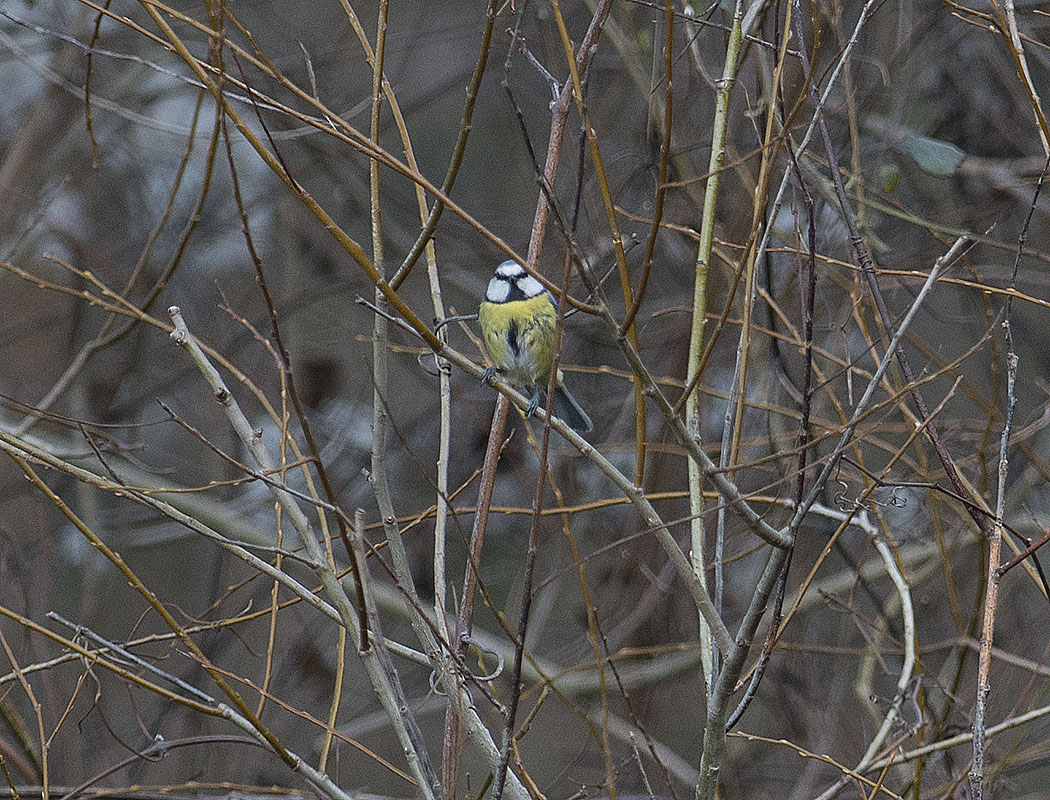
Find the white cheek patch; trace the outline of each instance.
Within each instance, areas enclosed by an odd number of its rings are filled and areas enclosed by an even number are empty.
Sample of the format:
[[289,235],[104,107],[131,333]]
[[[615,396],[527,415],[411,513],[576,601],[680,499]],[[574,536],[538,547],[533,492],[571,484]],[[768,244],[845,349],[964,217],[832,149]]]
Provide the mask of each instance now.
[[487,288],[485,297],[486,301],[493,303],[502,303],[507,301],[510,291],[510,283],[498,275],[492,278],[489,283]]
[[544,289],[543,285],[531,275],[526,274],[521,276],[516,280],[516,284],[519,289],[526,298],[531,298],[543,293]]

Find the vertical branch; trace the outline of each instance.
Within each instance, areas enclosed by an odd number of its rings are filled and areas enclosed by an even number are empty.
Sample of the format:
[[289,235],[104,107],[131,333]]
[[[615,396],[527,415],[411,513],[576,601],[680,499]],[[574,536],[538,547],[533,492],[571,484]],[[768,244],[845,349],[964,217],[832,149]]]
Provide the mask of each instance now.
[[[578,112],[581,118],[604,210],[620,278],[625,307],[632,310],[637,304],[631,284],[623,242],[614,202],[598,140],[585,106],[581,71],[574,56],[568,31],[558,1],[552,0],[551,5],[561,38]],[[641,485],[644,477],[646,446],[645,398],[639,380],[633,380],[635,421],[635,463],[633,479],[636,485]],[[635,351],[640,350],[636,327],[633,322],[620,324],[618,335],[626,335]]]
[[[675,11],[672,0],[664,0],[664,41],[663,45],[664,91],[662,137],[658,159],[657,184],[649,233],[637,291],[632,299],[629,282],[626,283],[625,299],[626,313],[620,329],[628,332],[634,347],[638,349],[638,343],[635,319],[645,296],[651,274],[656,242],[663,215],[673,123],[673,60]],[[644,474],[645,454],[645,409],[641,384],[636,381],[636,465],[634,479],[640,486]]]
[[[26,678],[5,636],[0,630],[0,643],[24,692],[33,710],[40,744],[39,764],[41,784],[41,800],[50,800],[49,749],[49,741],[45,733],[42,707],[35,694],[30,683]],[[16,462],[25,470],[29,470],[28,464],[23,460],[16,457]]]
[[[388,311],[384,296],[376,289],[376,304],[381,313],[374,314],[373,343],[373,373],[372,468],[371,481],[378,502],[383,524],[389,539],[391,534],[389,529],[396,526],[394,511],[389,491],[386,470],[387,397],[388,393],[387,323]],[[372,61],[373,77],[370,122],[370,141],[378,148],[382,106],[382,86],[388,11],[388,0],[379,0],[376,30],[376,45]],[[378,160],[369,159],[369,190],[370,226],[372,245],[372,262],[378,274],[385,279],[383,252],[379,167]],[[398,560],[396,549],[392,549],[393,559]]]
[[728,702],[743,668],[752,638],[762,617],[769,598],[778,582],[790,549],[770,548],[767,561],[737,632],[733,645],[725,654],[725,662],[709,692],[707,716],[700,762],[700,775],[695,794],[696,800],[712,800],[716,797],[727,735]]
[[[461,601],[455,629],[451,666],[453,670],[458,670],[466,649],[466,642],[472,633],[474,600],[477,588],[481,554],[484,541],[502,438],[508,416],[510,404],[505,394],[498,395],[479,482],[479,489],[467,557]],[[461,692],[450,693],[451,699],[447,706],[443,741],[444,785],[450,796],[454,797],[461,755],[460,745],[464,697]]]
[[[408,596],[411,606],[418,608],[419,604],[391,495],[387,467],[387,440],[389,383],[388,332],[388,306],[385,293],[377,286],[375,293],[376,305],[380,312],[374,316],[373,341],[373,401],[371,471],[370,479],[391,553],[396,579]],[[376,26],[376,43],[372,60],[373,74],[369,139],[378,151],[382,113],[387,25],[389,5],[388,0],[380,0]],[[385,279],[379,161],[373,157],[369,162],[370,223],[372,246],[372,263],[380,279]],[[421,788],[427,798],[443,798],[440,782],[420,741],[415,743]],[[376,656],[384,671],[393,678],[394,668],[380,633],[376,629]],[[360,538],[364,531],[359,519],[354,526],[358,547],[354,557],[362,564],[361,583],[363,590],[368,577]],[[413,629],[425,646],[430,635],[418,615],[412,614]],[[374,630],[379,621],[372,602],[365,607],[370,612],[369,627]]]
[[[1013,344],[1011,322],[1013,299],[1012,293],[1007,300],[1003,325],[1004,336],[1007,347],[1007,392],[1005,421],[1000,440],[995,520],[989,541],[987,582],[984,601],[980,645],[976,703],[974,715],[972,763],[968,778],[971,800],[979,800],[983,797],[984,755],[987,699],[991,689],[990,680],[991,654],[1000,581],[1006,570],[1000,563],[1008,467],[1008,448],[1015,402],[1015,385],[1018,360]],[[1047,172],[1050,168],[1049,153],[1034,191],[1027,216],[1020,232],[1011,276],[1010,289],[1015,288],[1021,255],[1024,250],[1028,232]]]
[[[685,415],[688,434],[699,446],[701,439],[699,392],[696,385],[699,379],[699,366],[702,353],[707,309],[707,282],[712,250],[716,208],[722,168],[725,160],[725,145],[728,126],[728,113],[743,34],[743,1],[737,0],[728,42],[722,77],[717,85],[716,105],[700,235],[695,268],[689,355],[687,370]],[[690,515],[691,555],[693,570],[706,589],[706,562],[704,554],[703,495],[703,469],[693,458],[688,460]],[[700,620],[701,655],[706,681],[714,678],[714,656],[708,626],[701,615]]]
[[[400,539],[387,476],[386,456],[387,452],[388,344],[388,305],[382,292],[377,288],[375,292],[376,305],[380,312],[374,315],[372,344],[373,370],[372,444],[370,481],[376,498],[385,534],[391,544],[391,555],[399,582],[411,576]],[[378,147],[382,106],[382,78],[385,54],[388,6],[387,0],[381,0],[379,4],[375,52],[372,59],[373,75],[370,132],[371,143]],[[376,271],[383,280],[386,276],[383,261],[383,251],[379,169],[378,160],[369,159],[369,176],[370,226],[372,246],[372,262]]]
[[[271,693],[270,689],[273,676],[276,645],[279,604],[279,595],[280,581],[273,580],[270,593],[270,606],[268,616],[268,623],[267,644],[259,700],[256,707],[256,714],[261,716]],[[275,526],[276,533],[275,542],[278,552],[274,561],[274,568],[279,571],[284,571],[283,534],[284,534],[282,521],[283,515],[279,506],[276,507]],[[325,744],[322,748],[322,764],[326,754],[331,741],[330,736],[326,734]],[[339,690],[337,685],[336,694]]]
[[[733,376],[726,404],[720,443],[719,467],[732,475],[739,460],[739,451],[744,422],[753,330],[752,323],[757,295],[757,267],[760,257],[757,245],[764,227],[769,188],[777,151],[774,134],[778,96],[775,88],[780,86],[790,33],[792,10],[789,3],[785,13],[785,32],[781,40],[771,82],[771,102],[774,106],[766,116],[761,160],[757,185],[753,200],[751,228],[741,265],[744,286],[742,315]],[[724,546],[727,509],[721,504],[718,509],[713,559],[714,567],[714,598],[716,606],[721,612],[724,590]],[[714,655],[710,679],[715,680],[718,654]]]
[[981,630],[976,701],[973,719],[973,740],[971,769],[968,776],[971,800],[983,800],[984,761],[987,699],[991,689],[990,678],[991,659],[1000,580],[1003,575],[1000,571],[1001,549],[1003,534],[1003,516],[1006,498],[1006,482],[1008,471],[1008,448],[1015,404],[1015,386],[1018,358],[1014,351],[1007,318],[1003,321],[1008,345],[1007,358],[1007,392],[1005,421],[1000,441],[998,471],[997,495],[994,524],[991,529],[988,544],[987,577]]
[[673,116],[673,65],[674,29],[675,12],[672,0],[664,0],[664,34],[663,53],[664,113],[657,172],[657,184],[653,207],[653,213],[647,240],[641,276],[633,304],[629,306],[621,326],[625,329],[631,328],[646,292],[651,272],[657,238],[663,216],[670,151]]
[[[98,13],[96,15],[87,53],[84,86],[85,125],[90,140],[92,157],[92,169],[99,169],[98,144],[94,128],[94,115],[91,100],[91,85],[94,72],[93,64],[94,48],[99,40],[103,13]],[[108,11],[112,0],[105,0],[102,7]]]
[[[521,677],[523,656],[526,644],[527,627],[533,598],[532,583],[538,547],[540,521],[542,517],[544,493],[549,465],[550,409],[553,399],[553,390],[547,394],[547,422],[544,426],[540,458],[540,467],[533,504],[523,581],[522,601],[515,645],[514,660],[510,678],[510,697],[507,709],[499,762],[494,782],[494,800],[502,800],[513,743],[517,713],[521,696]],[[551,381],[556,381],[556,368],[552,373]]]
[[[409,605],[418,610],[420,606],[391,494],[387,463],[388,443],[389,351],[388,332],[389,306],[386,293],[376,286],[375,303],[380,312],[374,315],[372,348],[373,356],[373,393],[371,471],[369,478],[377,503],[385,535],[389,546],[394,574],[399,585],[409,598]],[[373,68],[372,100],[370,120],[370,140],[378,151],[383,97],[383,73],[387,28],[388,0],[380,0],[375,51],[371,61]],[[385,279],[379,160],[369,159],[370,219],[372,247],[372,262],[381,280]],[[418,613],[410,613],[414,632],[428,651],[433,650],[430,632]]]
[[[448,682],[456,686],[457,691],[449,691],[443,731],[442,784],[448,797],[455,797],[463,751],[461,738],[465,702],[470,698],[455,672],[465,652],[458,635],[462,618],[457,616],[454,635],[447,620],[446,569],[445,551],[448,515],[448,470],[452,428],[450,363],[437,357],[439,377],[440,425],[438,456],[436,466],[437,494],[433,548],[434,616],[438,632],[446,641],[450,652]],[[497,0],[489,0],[481,42],[462,115],[459,133],[442,186],[443,195],[450,194],[461,164],[472,125],[474,108],[487,63],[496,13]],[[432,237],[444,208],[443,201],[436,199],[415,242],[392,281],[396,288],[425,247],[434,318],[444,318],[435,250]],[[472,538],[472,546],[466,567],[465,583],[470,585],[470,603],[465,603],[468,591],[464,588],[464,603],[468,629],[470,624],[477,566],[480,562],[480,547],[484,537],[484,519],[479,534]],[[490,445],[500,440],[509,407],[506,397],[499,395],[497,402],[499,419]],[[490,464],[487,458],[488,478],[483,507],[486,515],[490,504],[496,460],[494,456]],[[417,184],[421,215],[426,208],[425,197]],[[478,534],[478,523],[482,515],[479,508],[473,533]],[[440,336],[445,341],[444,327]]]
[[[574,95],[574,82],[565,82],[552,110],[552,119],[546,159],[544,164],[543,179],[547,186],[554,186],[568,114]],[[580,45],[576,51],[575,60],[577,75],[586,72],[601,32],[612,6],[612,0],[601,0],[594,13],[589,27]],[[529,265],[536,265],[545,236],[550,209],[550,200],[542,191],[539,196],[530,235],[527,259]]]
[[[784,137],[789,160],[789,173],[794,173],[807,224],[807,261],[798,267],[798,279],[802,317],[803,359],[803,377],[800,389],[801,402],[798,432],[796,436],[796,479],[793,494],[795,505],[802,503],[809,449],[813,367],[813,323],[815,296],[816,263],[816,227],[813,201],[805,182],[789,137]],[[743,714],[756,692],[770,658],[779,633],[788,573],[793,552],[789,551],[778,582],[769,631],[745,695],[727,722],[727,729],[731,729]],[[786,4],[784,28],[778,51],[778,61],[773,74],[771,95],[778,108],[771,109],[770,120],[779,112],[781,124],[785,122],[782,82],[783,70],[788,44],[791,38],[791,24],[793,6],[790,2]],[[724,514],[720,507],[719,526],[715,557],[716,577],[716,599],[721,600],[722,534],[721,525]],[[767,183],[760,179],[759,185],[765,195]],[[770,141],[771,128],[767,128],[766,143]],[[757,222],[757,207],[753,225]]]
[[1007,37],[1009,47],[1019,76],[1029,99],[1039,132],[1040,139],[1045,155],[1050,157],[1050,126],[1043,111],[1040,98],[1030,73],[1017,24],[1014,0],[992,0],[993,5],[998,13],[1001,27]]

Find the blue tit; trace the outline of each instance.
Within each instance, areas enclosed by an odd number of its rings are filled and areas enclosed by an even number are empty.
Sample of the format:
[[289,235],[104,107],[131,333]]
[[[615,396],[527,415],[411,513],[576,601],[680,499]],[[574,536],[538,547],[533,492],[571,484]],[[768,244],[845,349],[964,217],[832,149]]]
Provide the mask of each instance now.
[[[553,362],[557,313],[555,299],[537,279],[529,275],[515,261],[507,260],[498,266],[488,285],[484,299],[479,308],[479,320],[483,344],[493,366],[486,370],[483,380],[489,382],[498,374],[509,383],[532,392],[526,415],[531,416],[539,406],[542,391],[547,389]],[[563,375],[560,369],[557,376],[557,387],[553,401],[553,413],[570,427],[578,431],[589,432],[593,430],[592,421],[563,385]]]

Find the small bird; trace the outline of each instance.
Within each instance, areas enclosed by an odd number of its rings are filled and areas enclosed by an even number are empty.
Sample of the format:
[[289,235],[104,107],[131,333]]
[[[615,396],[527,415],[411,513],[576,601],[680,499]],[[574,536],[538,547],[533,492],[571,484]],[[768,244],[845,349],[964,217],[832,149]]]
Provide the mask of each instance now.
[[[547,388],[553,363],[557,312],[554,298],[537,279],[527,273],[514,260],[506,260],[499,265],[489,283],[478,314],[485,349],[493,365],[484,372],[483,381],[489,382],[498,374],[509,383],[532,392],[526,415],[531,416],[539,406],[542,391]],[[563,385],[563,374],[559,369],[552,412],[575,430],[585,432],[593,431],[593,422]]]

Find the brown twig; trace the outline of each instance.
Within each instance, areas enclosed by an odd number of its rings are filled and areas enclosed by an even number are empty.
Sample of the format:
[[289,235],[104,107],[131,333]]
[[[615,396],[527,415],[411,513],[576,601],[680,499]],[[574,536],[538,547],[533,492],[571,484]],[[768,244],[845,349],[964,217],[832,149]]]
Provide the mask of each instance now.
[[[799,42],[800,61],[810,86],[811,97],[816,107],[816,121],[830,169],[830,174],[843,218],[849,230],[850,241],[876,306],[882,325],[887,332],[895,331],[895,327],[878,282],[873,259],[868,249],[866,241],[859,229],[853,209],[846,194],[827,123],[823,113],[807,52],[799,0],[793,0],[796,6],[795,32]],[[986,535],[991,531],[987,517],[981,513],[981,501],[973,495],[968,484],[962,480],[954,461],[942,440],[935,425],[928,425],[926,435],[934,449],[951,484],[958,495],[964,498],[964,506],[979,530]],[[895,355],[905,383],[911,387],[912,399],[921,422],[929,418],[929,408],[915,381],[915,375],[903,348],[898,348]]]

